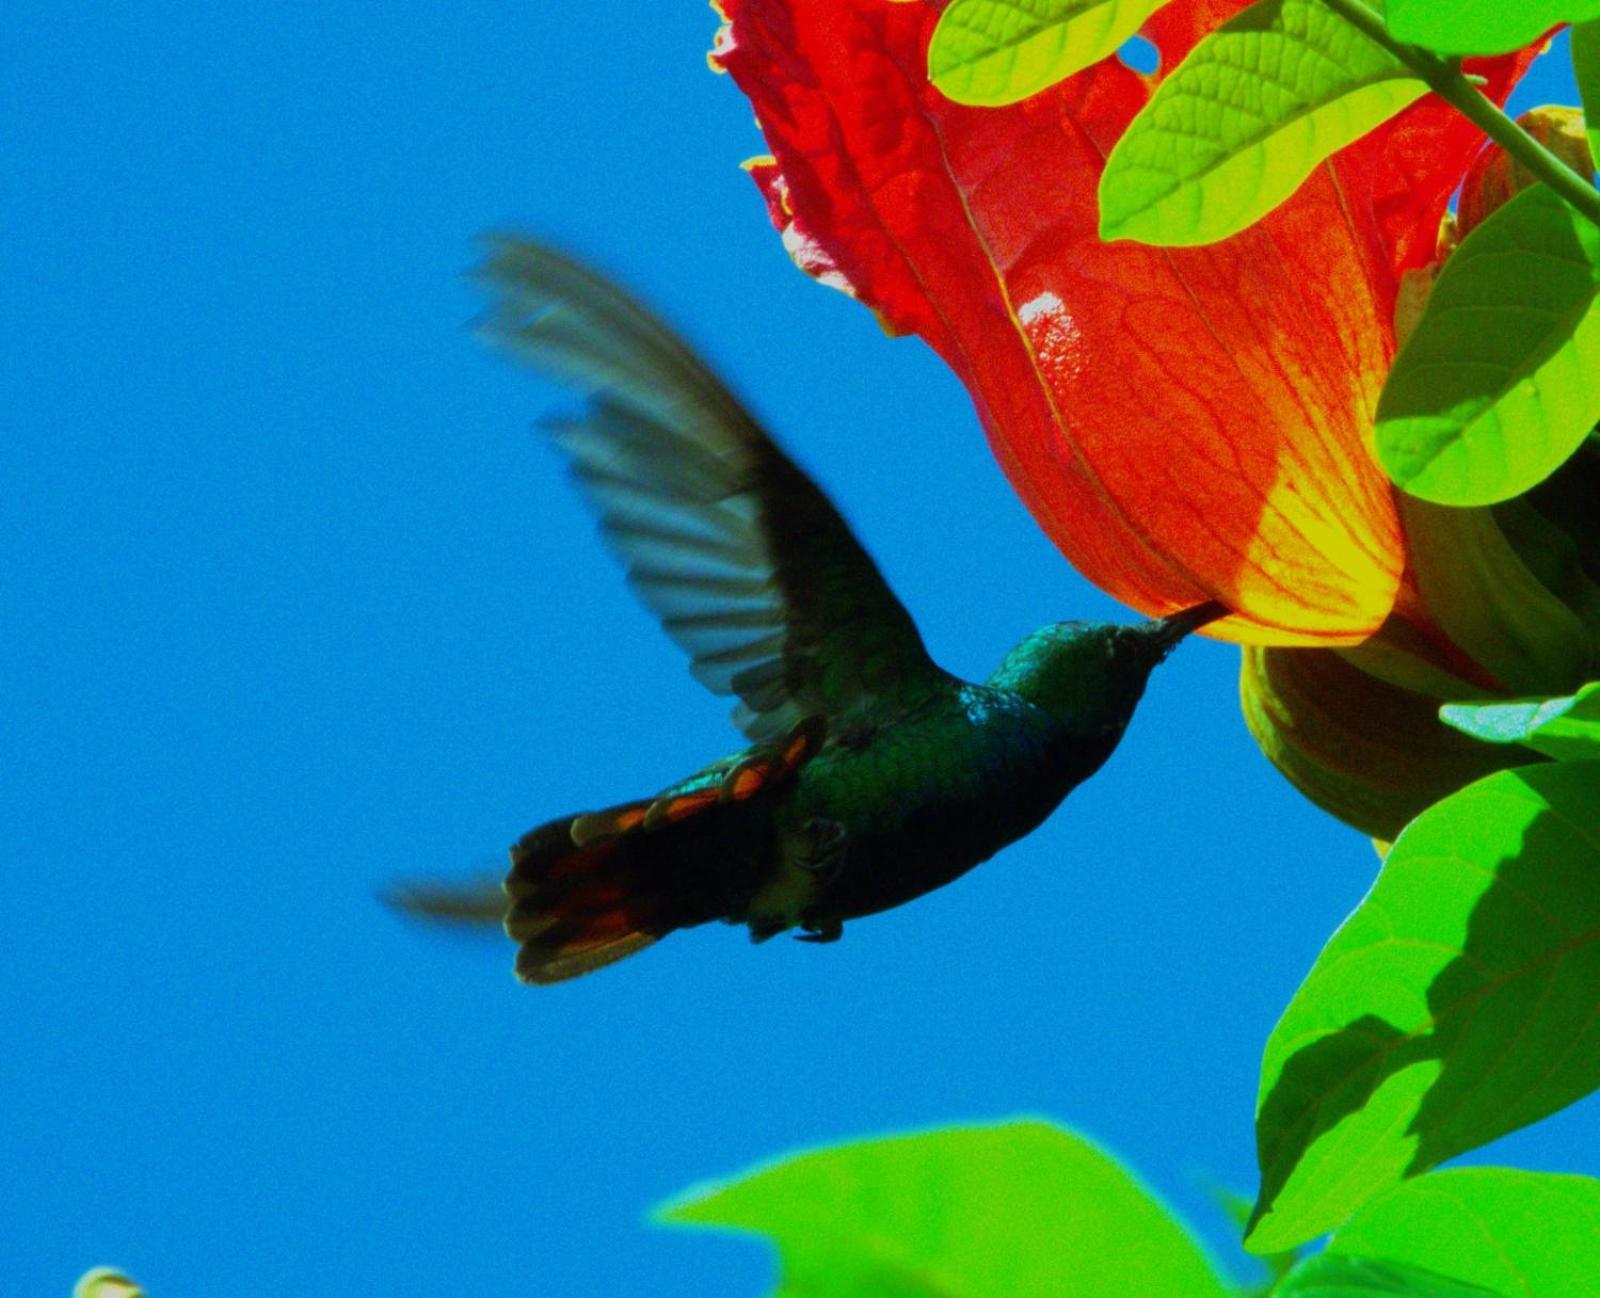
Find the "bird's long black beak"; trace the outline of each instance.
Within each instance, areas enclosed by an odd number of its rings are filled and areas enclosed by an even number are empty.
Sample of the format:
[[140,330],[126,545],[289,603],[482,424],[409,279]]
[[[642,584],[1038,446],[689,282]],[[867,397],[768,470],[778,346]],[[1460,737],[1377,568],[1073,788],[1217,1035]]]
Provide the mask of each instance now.
[[1192,632],[1230,614],[1232,610],[1218,601],[1208,601],[1151,622],[1147,624],[1163,656],[1168,653],[1185,637]]

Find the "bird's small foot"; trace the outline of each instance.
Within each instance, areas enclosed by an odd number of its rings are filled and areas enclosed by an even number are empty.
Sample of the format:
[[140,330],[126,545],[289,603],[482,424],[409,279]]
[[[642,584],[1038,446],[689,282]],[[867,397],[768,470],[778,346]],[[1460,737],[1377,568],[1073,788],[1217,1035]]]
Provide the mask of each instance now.
[[815,943],[829,943],[838,941],[843,935],[843,922],[835,918],[819,922],[807,921],[803,922],[803,931],[795,935],[797,940]]
[[836,877],[843,865],[847,853],[848,837],[843,825],[831,819],[813,818],[803,826],[801,849],[796,861],[800,867],[826,881]]

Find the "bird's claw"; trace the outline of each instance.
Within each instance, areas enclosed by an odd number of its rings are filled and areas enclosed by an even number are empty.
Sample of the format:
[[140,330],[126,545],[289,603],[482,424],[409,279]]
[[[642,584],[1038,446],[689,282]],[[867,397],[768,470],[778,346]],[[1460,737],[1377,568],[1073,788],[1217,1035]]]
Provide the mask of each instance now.
[[813,818],[802,827],[804,838],[797,864],[825,882],[836,877],[844,862],[847,850],[847,834],[842,824],[831,819]]
[[820,922],[806,921],[803,925],[803,931],[796,935],[796,940],[814,943],[831,943],[839,940],[843,933],[843,922],[835,918]]

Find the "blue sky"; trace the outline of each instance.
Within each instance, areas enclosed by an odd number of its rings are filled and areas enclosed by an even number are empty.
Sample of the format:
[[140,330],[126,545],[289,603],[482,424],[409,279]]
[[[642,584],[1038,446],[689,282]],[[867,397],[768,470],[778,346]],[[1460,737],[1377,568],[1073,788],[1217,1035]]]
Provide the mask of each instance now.
[[[96,1262],[129,1267],[157,1298],[249,1291],[291,1294],[758,1294],[772,1273],[760,1246],[645,1226],[646,1209],[691,1183],[802,1145],[946,1120],[1043,1111],[1102,1140],[1224,1249],[1209,1185],[1254,1186],[1250,1121],[1261,1042],[1323,941],[1373,877],[1371,847],[1303,803],[1257,754],[1237,716],[1235,651],[1194,642],[1160,671],[1131,734],[1106,770],[1028,841],[931,898],[852,927],[839,945],[751,944],[734,929],[696,930],[591,979],[544,991],[515,984],[505,943],[409,927],[373,899],[396,876],[499,871],[504,844],[550,816],[650,791],[735,745],[726,716],[627,592],[532,419],[567,398],[483,351],[468,335],[474,235],[499,226],[539,232],[623,275],[696,341],[840,502],[949,669],[980,676],[1040,622],[1123,613],[1079,579],[1029,521],[990,457],[963,391],[919,342],[887,340],[866,312],[791,268],[738,161],[762,150],[745,101],[703,64],[716,19],[702,4],[427,4],[35,5],[9,6],[0,87],[0,230],[10,267],[0,299],[8,508],[0,511],[0,758],[8,949],[0,975],[0,1291],[52,1295]],[[1486,1157],[1550,1170],[1593,1170],[1600,1156],[1592,1101],[1497,1146]],[[1546,76],[1521,101],[1574,98],[1560,76]]]

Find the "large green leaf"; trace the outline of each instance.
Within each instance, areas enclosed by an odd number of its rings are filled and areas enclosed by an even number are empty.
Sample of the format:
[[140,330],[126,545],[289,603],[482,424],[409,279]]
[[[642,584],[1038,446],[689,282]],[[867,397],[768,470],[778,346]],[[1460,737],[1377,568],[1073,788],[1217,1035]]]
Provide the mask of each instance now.
[[1588,137],[1593,161],[1600,161],[1600,20],[1579,23],[1571,29],[1570,48],[1575,77],[1583,106]]
[[1418,1267],[1440,1270],[1515,1298],[1593,1298],[1600,1286],[1600,1181],[1587,1177],[1494,1168],[1471,1168],[1432,1173],[1405,1183],[1364,1206],[1333,1236],[1328,1253],[1381,1258]]
[[1473,231],[1444,265],[1422,317],[1395,362],[1378,404],[1376,435],[1379,458],[1392,479],[1408,493],[1442,504],[1460,506],[1489,504],[1516,496],[1546,478],[1579,446],[1600,418],[1600,314],[1594,307],[1600,287],[1600,229],[1541,184],[1519,194]]
[[1258,1252],[1274,1252],[1329,1231],[1370,1197],[1447,1159],[1553,1112],[1600,1086],[1600,762],[1536,764],[1490,775],[1433,807],[1407,826],[1390,851],[1373,889],[1325,948],[1272,1034],[1265,1049],[1256,1123],[1262,1182],[1247,1246]]
[[1531,43],[1561,23],[1579,22],[1600,16],[1600,0],[1388,0],[1387,27],[1397,39],[1448,54],[1496,54],[1509,52]]
[[669,1205],[659,1214],[663,1220],[767,1234],[780,1249],[784,1295],[836,1298],[1096,1298],[1118,1293],[1150,1298],[1220,1298],[1228,1292],[1201,1248],[1165,1207],[1107,1155],[1080,1136],[1043,1122],[1025,1121],[993,1126],[952,1128],[833,1147],[792,1157]]
[[999,105],[1017,102],[1114,53],[1165,0],[953,0],[938,21],[928,49],[929,78],[949,98],[969,105]]
[[1407,1265],[1352,1256],[1331,1256],[1324,1254],[1302,1261],[1273,1292],[1273,1298],[1508,1298],[1495,1291]]
[[1192,245],[1216,241],[1250,225],[1290,195],[1324,158],[1368,132],[1421,96],[1427,88],[1401,61],[1317,0],[1259,0],[1202,41],[1160,87],[1112,150],[1100,184],[1101,236],[1106,239],[1129,238],[1160,245]]
[[1440,718],[1456,729],[1490,743],[1521,743],[1557,760],[1600,760],[1600,681],[1584,685],[1576,694],[1562,697],[1488,704],[1447,704],[1440,708]]

